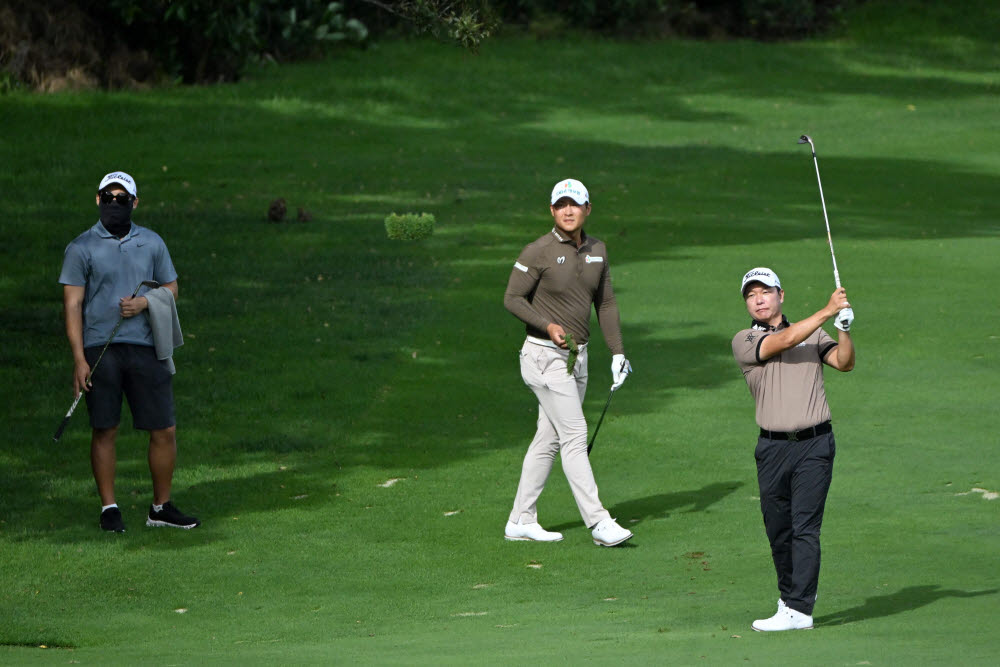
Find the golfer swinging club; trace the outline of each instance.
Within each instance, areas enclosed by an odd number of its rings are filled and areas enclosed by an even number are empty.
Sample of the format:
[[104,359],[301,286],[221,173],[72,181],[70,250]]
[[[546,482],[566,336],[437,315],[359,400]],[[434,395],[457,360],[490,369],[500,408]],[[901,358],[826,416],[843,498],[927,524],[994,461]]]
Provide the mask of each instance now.
[[[820,565],[820,530],[835,457],[835,444],[823,382],[823,363],[844,372],[854,369],[855,351],[849,332],[854,317],[844,289],[838,286],[825,307],[803,320],[791,324],[782,313],[784,293],[777,275],[766,267],[752,269],[743,276],[741,290],[747,310],[753,319],[750,328],[738,332],[732,340],[732,349],[756,404],[756,420],[761,429],[755,450],[762,514],[776,572],[780,596],[776,615],[752,622],[755,631],[776,631],[812,629]],[[833,317],[839,340],[834,341],[820,326]]]
[[[587,426],[582,408],[588,378],[587,353],[591,304],[594,304],[603,336],[612,353],[613,391],[622,385],[632,369],[624,354],[618,308],[614,298],[605,243],[584,233],[584,225],[591,211],[588,191],[581,182],[570,179],[558,182],[551,192],[550,209],[555,225],[551,231],[524,248],[514,265],[504,297],[504,306],[526,324],[527,336],[519,355],[522,378],[537,396],[539,405],[536,433],[524,458],[520,481],[504,535],[509,540],[560,541],[563,534],[544,530],[538,523],[536,505],[558,452],[561,456],[562,466],[583,519],[597,545],[610,547],[624,543],[634,535],[617,524],[601,503],[587,452]],[[570,355],[567,339],[570,334],[578,346],[578,355],[571,370],[567,366]]]

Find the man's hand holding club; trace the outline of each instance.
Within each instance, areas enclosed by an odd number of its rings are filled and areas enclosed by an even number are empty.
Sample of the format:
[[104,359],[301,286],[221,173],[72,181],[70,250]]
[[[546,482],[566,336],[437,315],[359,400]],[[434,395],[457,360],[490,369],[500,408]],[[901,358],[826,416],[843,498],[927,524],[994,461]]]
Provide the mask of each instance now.
[[615,354],[612,359],[611,369],[613,377],[613,382],[611,390],[613,392],[620,388],[632,370],[630,363],[623,354]]
[[854,314],[846,295],[846,289],[842,287],[838,287],[831,296],[827,308],[835,313],[834,317],[834,326],[839,330],[848,333],[854,320]]
[[838,330],[845,332],[849,332],[854,319],[853,308],[847,307],[839,311],[835,318],[834,325]]

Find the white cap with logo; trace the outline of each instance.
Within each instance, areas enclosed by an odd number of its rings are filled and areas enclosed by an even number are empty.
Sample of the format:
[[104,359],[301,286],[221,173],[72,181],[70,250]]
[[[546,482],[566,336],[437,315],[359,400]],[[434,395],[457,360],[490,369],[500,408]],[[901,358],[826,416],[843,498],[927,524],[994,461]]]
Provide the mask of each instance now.
[[137,188],[133,178],[129,174],[119,171],[109,173],[103,177],[98,188],[99,192],[104,190],[105,188],[114,183],[120,184],[126,191],[134,197],[137,197]]
[[566,179],[556,184],[552,190],[550,203],[553,205],[560,199],[564,197],[569,197],[578,204],[582,205],[589,203],[589,193],[586,187],[580,181],[573,179]]
[[777,287],[780,291],[781,287],[780,281],[776,273],[770,269],[765,267],[757,267],[747,272],[742,279],[741,290],[741,294],[745,294],[746,287],[749,283],[758,282],[769,287]]

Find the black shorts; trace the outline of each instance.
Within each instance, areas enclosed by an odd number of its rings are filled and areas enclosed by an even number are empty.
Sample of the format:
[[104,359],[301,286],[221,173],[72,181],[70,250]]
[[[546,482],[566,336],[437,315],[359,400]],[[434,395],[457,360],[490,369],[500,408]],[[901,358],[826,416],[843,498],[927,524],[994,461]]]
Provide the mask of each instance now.
[[[140,430],[161,430],[175,425],[174,405],[172,389],[172,377],[165,361],[157,360],[154,347],[132,344],[111,344],[107,349],[93,373],[91,390],[85,394],[92,428],[103,429],[117,427],[120,423],[123,392],[127,400],[132,414],[134,427]],[[85,357],[92,369],[103,347],[91,347],[84,350]]]

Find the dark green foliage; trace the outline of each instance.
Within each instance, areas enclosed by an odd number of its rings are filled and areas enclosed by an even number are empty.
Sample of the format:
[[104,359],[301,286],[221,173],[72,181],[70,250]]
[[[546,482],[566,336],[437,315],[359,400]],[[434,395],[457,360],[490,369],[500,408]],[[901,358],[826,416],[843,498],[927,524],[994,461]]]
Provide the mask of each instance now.
[[367,30],[361,22],[345,17],[343,3],[307,0],[108,0],[101,11],[112,26],[116,20],[124,24],[116,28],[130,48],[149,48],[160,65],[169,75],[187,82],[207,82],[237,79],[248,64],[259,58],[293,60],[322,54],[332,42],[363,42],[367,36]]
[[799,38],[821,32],[837,22],[843,10],[853,0],[610,0],[606,1],[590,0],[572,3],[559,2],[555,0],[497,0],[495,4],[498,12],[506,22],[527,25],[542,33],[555,33],[564,28],[578,28],[622,35],[656,36],[679,35],[694,37],[725,36],[742,36],[764,39]]
[[37,89],[57,90],[69,87],[123,87],[167,79],[187,83],[206,83],[237,80],[249,64],[263,60],[287,62],[323,56],[338,44],[365,44],[369,35],[369,21],[380,34],[402,27],[446,39],[474,51],[499,25],[488,0],[423,0],[330,2],[326,0],[58,0],[10,0],[0,8],[0,93],[20,82]]
[[846,2],[831,0],[743,0],[739,3],[741,11],[738,24],[734,26],[736,34],[751,36],[759,39],[801,38],[821,31],[833,25],[839,21]]
[[495,31],[500,22],[490,0],[397,0],[393,2],[377,0],[354,0],[350,5],[351,12],[361,18],[379,32],[383,33],[399,28],[420,33],[426,33],[457,43],[474,52],[481,43]]
[[69,87],[123,87],[167,79],[189,83],[205,83],[236,80],[249,64],[261,60],[292,61],[326,54],[337,43],[364,43],[369,32],[363,23],[346,15],[343,3],[320,0],[81,0],[77,2],[13,0],[0,10],[0,61],[2,89],[19,82],[36,89],[57,90]]
[[410,213],[400,215],[393,213],[385,218],[385,226],[388,238],[398,240],[420,240],[430,236],[433,232],[436,217],[429,213],[414,214]]

